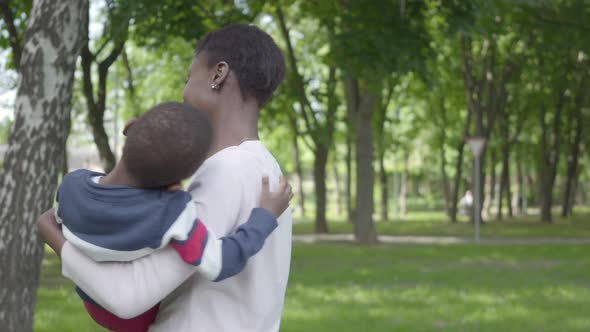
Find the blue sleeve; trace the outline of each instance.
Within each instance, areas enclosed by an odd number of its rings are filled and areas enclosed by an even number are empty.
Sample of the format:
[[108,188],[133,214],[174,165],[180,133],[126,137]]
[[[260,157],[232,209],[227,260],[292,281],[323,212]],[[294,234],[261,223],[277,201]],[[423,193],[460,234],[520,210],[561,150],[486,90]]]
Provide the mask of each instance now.
[[264,209],[260,208],[254,208],[247,222],[241,225],[234,234],[221,238],[222,244],[222,266],[220,274],[214,281],[220,281],[237,274],[242,271],[246,264],[248,259],[256,254],[263,246],[266,239],[278,225],[276,218],[271,213]]

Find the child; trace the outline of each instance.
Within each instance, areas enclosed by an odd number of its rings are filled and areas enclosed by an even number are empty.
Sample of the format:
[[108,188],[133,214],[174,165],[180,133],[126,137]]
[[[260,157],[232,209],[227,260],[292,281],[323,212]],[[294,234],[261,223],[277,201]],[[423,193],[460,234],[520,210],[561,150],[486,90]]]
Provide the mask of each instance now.
[[[276,218],[286,209],[292,196],[290,187],[282,179],[277,192],[269,193],[267,178],[263,179],[263,188],[261,196],[261,208],[254,209],[248,221],[237,229],[236,233],[219,239],[197,219],[195,207],[188,192],[178,190],[181,181],[193,174],[206,158],[211,140],[211,129],[206,116],[185,104],[169,102],[154,107],[125,129],[127,139],[121,160],[109,174],[104,174],[83,170],[74,171],[65,176],[58,190],[56,216],[66,239],[96,261],[130,261],[146,255],[167,245],[172,246],[184,261],[195,266],[198,272],[210,280],[219,281],[239,273],[244,267],[248,259],[260,250],[266,238],[277,226]],[[101,307],[77,287],[78,293],[91,317],[99,324],[113,331],[146,331],[157,315],[158,305],[138,317],[126,320],[120,319]]]

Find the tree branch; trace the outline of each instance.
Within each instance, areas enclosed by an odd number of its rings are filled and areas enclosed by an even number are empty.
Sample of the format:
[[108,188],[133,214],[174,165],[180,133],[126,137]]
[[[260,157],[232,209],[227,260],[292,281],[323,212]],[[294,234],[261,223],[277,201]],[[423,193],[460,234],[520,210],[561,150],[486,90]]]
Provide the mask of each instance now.
[[384,99],[383,108],[386,109],[388,107],[391,101],[393,95],[394,89],[394,84],[393,79],[390,79],[388,82],[388,86],[385,101]]
[[9,42],[11,46],[13,54],[13,60],[17,73],[20,69],[20,62],[22,50],[22,42],[20,38],[19,34],[14,23],[14,16],[9,6],[9,0],[2,0],[0,3],[0,10],[2,14],[2,17],[6,23],[9,34]]
[[107,57],[102,61],[98,63],[99,71],[106,70],[114,63],[123,50],[125,44],[125,40],[122,41],[117,43],[116,43],[113,49]]
[[[286,25],[284,15],[280,6],[277,5],[276,11],[279,21],[280,30],[287,47],[287,52],[293,75],[294,75],[296,87],[299,94],[301,108],[305,123],[308,130],[313,136],[319,126],[318,120],[314,117],[313,110],[305,92],[303,80],[298,71],[297,62],[289,35],[289,31]],[[307,112],[308,109],[311,113],[309,116]]]
[[86,98],[88,108],[91,114],[95,113],[96,104],[95,104],[93,87],[92,78],[92,71],[91,69],[93,60],[93,56],[89,49],[87,40],[83,46],[81,50],[81,61],[83,77],[83,91]]
[[470,111],[474,111],[476,107],[475,102],[473,99],[474,89],[474,82],[472,71],[472,62],[471,47],[471,43],[468,37],[461,33],[460,41],[462,53],[463,60],[462,71],[465,90],[466,90],[468,107]]
[[[502,105],[501,102],[498,102],[496,94],[496,86],[497,78],[495,74],[496,58],[496,47],[495,43],[492,38],[492,40],[489,44],[489,55],[487,63],[482,73],[485,77],[485,81],[488,88],[487,101],[487,105],[486,109],[487,113],[487,122],[485,126],[481,125],[484,128],[485,136],[489,139],[497,113]],[[488,73],[491,73],[490,77],[488,79]]]
[[336,68],[332,66],[329,69],[329,76],[327,84],[328,86],[328,106],[326,114],[325,126],[326,138],[325,143],[329,149],[331,144],[335,127],[335,116],[338,103],[335,90],[336,90]]
[[315,148],[312,143],[308,141],[307,136],[301,134],[299,127],[297,123],[297,119],[292,112],[289,112],[288,115],[291,126],[294,131],[294,132],[297,137],[301,137],[304,143],[311,151],[315,153]]
[[518,138],[522,132],[524,125],[526,122],[525,116],[525,112],[521,111],[519,111],[517,117],[516,131],[509,137],[509,144],[515,144],[518,142]]
[[590,26],[586,26],[581,24],[577,24],[574,20],[565,20],[567,21],[561,20],[557,20],[548,18],[535,13],[534,11],[530,11],[529,13],[535,18],[539,21],[547,23],[554,25],[558,27],[567,27],[590,32]]
[[105,109],[106,103],[106,85],[107,81],[108,71],[110,67],[118,57],[121,53],[124,47],[125,41],[122,41],[117,44],[110,53],[102,62],[98,63],[98,74],[99,78],[98,95],[97,93],[98,101],[97,110],[101,113],[103,113]]
[[[487,80],[487,74],[490,68],[494,69],[489,65],[492,60],[493,52],[486,58],[489,49],[492,42],[489,42],[486,38],[482,47],[481,54],[482,63],[481,70],[479,76],[476,81],[475,88],[480,108],[483,107],[483,91],[485,87],[489,82]],[[471,61],[473,61],[473,57],[471,57]]]
[[107,45],[109,44],[110,40],[111,39],[106,39],[103,43],[93,55],[93,61],[97,58]]
[[135,97],[135,89],[133,75],[132,66],[131,68],[130,62],[128,58],[127,53],[125,48],[124,47],[121,53],[122,59],[125,67],[126,73],[126,78],[128,86],[128,90],[132,99]]

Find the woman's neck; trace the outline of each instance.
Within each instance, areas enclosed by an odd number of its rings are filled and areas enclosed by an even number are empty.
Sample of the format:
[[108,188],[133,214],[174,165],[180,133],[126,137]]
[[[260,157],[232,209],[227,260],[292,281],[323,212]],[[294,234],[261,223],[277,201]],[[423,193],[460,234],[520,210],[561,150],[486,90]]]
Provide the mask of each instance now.
[[258,129],[258,109],[240,109],[238,110],[229,111],[224,114],[219,114],[219,117],[212,119],[213,133],[213,139],[209,154],[210,156],[228,147],[239,145],[245,141],[250,140],[259,140]]

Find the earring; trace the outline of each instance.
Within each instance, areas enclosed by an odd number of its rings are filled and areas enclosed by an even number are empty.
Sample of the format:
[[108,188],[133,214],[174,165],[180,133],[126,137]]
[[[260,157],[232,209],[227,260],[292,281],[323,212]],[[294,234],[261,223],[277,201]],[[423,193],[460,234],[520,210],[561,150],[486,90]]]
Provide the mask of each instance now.
[[212,83],[211,85],[211,89],[215,90],[219,90],[220,86],[218,84]]

